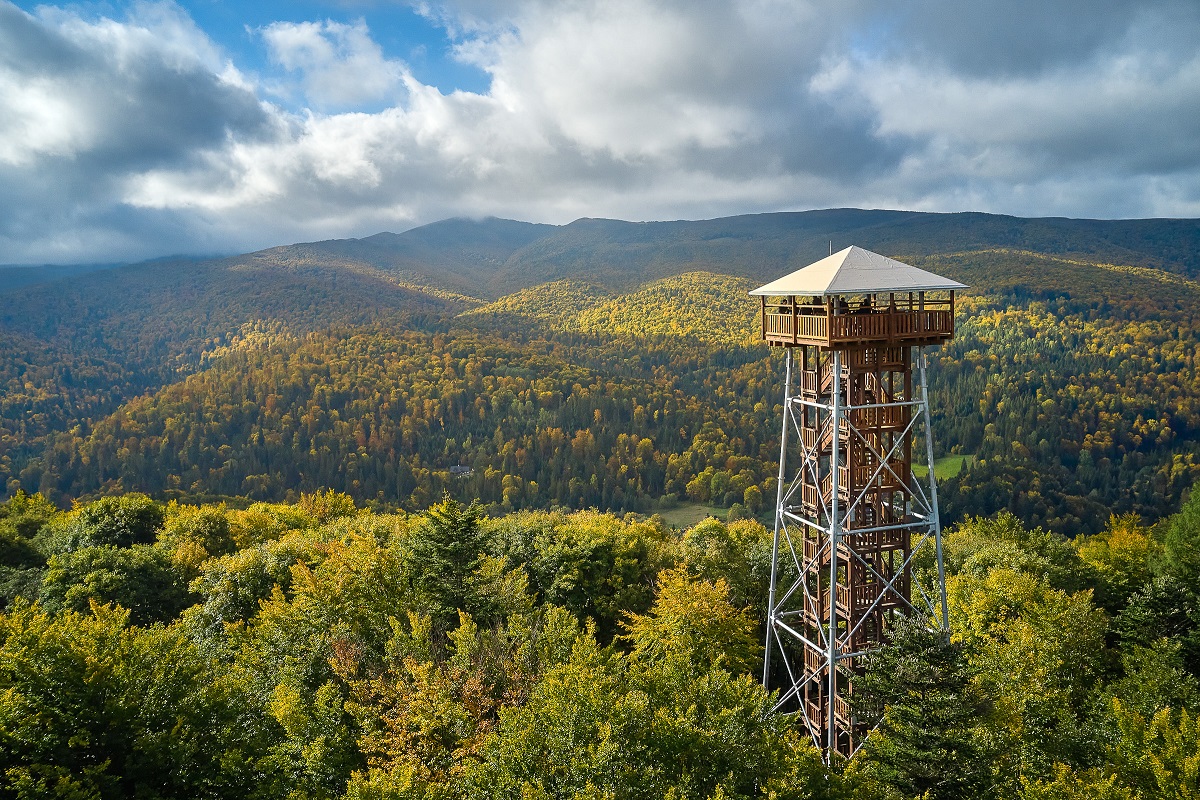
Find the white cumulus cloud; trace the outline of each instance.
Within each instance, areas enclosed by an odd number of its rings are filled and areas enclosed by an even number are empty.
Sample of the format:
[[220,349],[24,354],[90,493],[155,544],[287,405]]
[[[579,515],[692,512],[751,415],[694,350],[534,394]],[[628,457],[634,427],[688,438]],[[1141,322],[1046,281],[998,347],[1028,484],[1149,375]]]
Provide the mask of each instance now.
[[452,0],[423,3],[419,11],[444,27],[455,56],[490,76],[486,92],[443,91],[419,81],[402,60],[387,53],[364,21],[276,22],[255,31],[274,72],[255,76],[240,69],[177,5],[145,2],[124,19],[88,18],[69,7],[28,14],[0,0],[0,209],[0,261],[101,260],[178,252],[246,249],[285,242],[395,230],[455,214],[492,214],[559,223],[584,215],[642,219],[696,217],[779,209],[854,206],[1085,216],[1198,215],[1200,205],[1200,8],[1181,0],[1148,0],[1142,3],[1014,0],[1007,4],[963,4],[942,0],[897,4],[874,0],[572,0]]
[[327,20],[323,22],[275,22],[262,30],[262,36],[268,46],[272,60],[289,71],[300,74],[305,99],[315,108],[323,110],[355,108],[363,104],[386,100],[397,101],[409,72],[402,62],[386,58],[362,21],[349,25]]

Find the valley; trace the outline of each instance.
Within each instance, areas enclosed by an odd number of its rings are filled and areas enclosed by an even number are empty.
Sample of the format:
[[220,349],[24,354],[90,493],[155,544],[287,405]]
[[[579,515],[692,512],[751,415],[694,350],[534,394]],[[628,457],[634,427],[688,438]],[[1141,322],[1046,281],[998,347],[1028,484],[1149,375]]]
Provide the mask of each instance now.
[[450,220],[399,234],[290,246],[222,260],[152,262],[19,287],[0,294],[0,474],[8,491],[41,492],[59,504],[110,492],[143,491],[162,498],[241,497],[278,501],[330,487],[379,508],[419,510],[447,491],[464,501],[479,498],[496,513],[527,508],[588,508],[649,513],[677,502],[761,511],[774,495],[779,397],[778,356],[754,341],[756,303],[744,294],[750,286],[807,262],[848,237],[968,284],[955,341],[934,355],[935,441],[942,459],[974,457],[942,482],[947,521],[1004,510],[1069,534],[1099,531],[1112,513],[1132,512],[1151,522],[1175,510],[1200,473],[1200,381],[1195,360],[1200,292],[1187,248],[1198,227],[1189,221],[1099,222],[842,210],[653,225],[589,219],[559,227],[498,220]]

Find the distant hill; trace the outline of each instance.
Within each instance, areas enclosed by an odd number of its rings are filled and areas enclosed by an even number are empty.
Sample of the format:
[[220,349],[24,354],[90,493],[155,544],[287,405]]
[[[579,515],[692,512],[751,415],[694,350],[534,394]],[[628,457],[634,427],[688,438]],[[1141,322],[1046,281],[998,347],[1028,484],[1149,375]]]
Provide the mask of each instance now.
[[422,226],[400,234],[382,233],[360,239],[335,240],[278,247],[245,256],[243,260],[263,265],[324,265],[339,263],[362,270],[381,272],[408,283],[423,285],[476,297],[495,277],[514,254],[530,244],[553,234],[559,229],[555,226],[492,218],[477,220],[457,218]]
[[430,286],[488,300],[552,281],[573,280],[624,292],[649,280],[695,271],[721,272],[761,282],[803,266],[834,250],[853,244],[901,258],[1005,248],[1161,269],[1200,278],[1200,220],[1075,220],[1060,218],[1029,219],[978,213],[943,214],[876,210],[840,209],[748,215],[709,220],[638,223],[603,219],[581,219],[561,227],[493,218],[446,220],[399,233],[383,233],[362,239],[334,240],[272,248],[242,258],[264,264],[328,264],[335,261],[361,269],[380,271],[412,284]]
[[43,265],[39,266],[17,265],[0,265],[0,292],[9,291],[27,286],[55,281],[80,275],[95,271],[112,269],[122,265],[119,264],[74,264],[70,265]]
[[585,218],[560,227],[497,219],[452,219],[394,234],[291,245],[223,259],[174,259],[68,275],[0,292],[0,487],[40,490],[62,504],[82,495],[140,490],[168,498],[223,494],[275,500],[327,486],[361,500],[421,509],[444,491],[500,509],[552,506],[650,510],[663,498],[757,510],[772,495],[778,450],[778,356],[754,341],[756,307],[747,289],[853,242],[970,284],[959,305],[958,337],[934,355],[935,447],[967,464],[943,489],[945,521],[1005,509],[1066,534],[1099,530],[1112,512],[1136,512],[1149,521],[1173,512],[1200,475],[1200,220],[1095,221],[844,209],[649,224]]

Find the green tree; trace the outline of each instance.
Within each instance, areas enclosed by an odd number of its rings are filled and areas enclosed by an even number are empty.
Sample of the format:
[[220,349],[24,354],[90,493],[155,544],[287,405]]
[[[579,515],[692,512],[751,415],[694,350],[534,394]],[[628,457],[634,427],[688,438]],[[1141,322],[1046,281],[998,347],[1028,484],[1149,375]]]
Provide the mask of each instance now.
[[1151,647],[1164,637],[1179,644],[1183,664],[1190,673],[1200,677],[1200,598],[1193,584],[1187,583],[1173,572],[1155,578],[1130,597],[1125,607],[1116,615],[1112,625],[1125,647],[1136,646]]
[[441,502],[429,508],[423,518],[411,528],[408,544],[411,552],[411,571],[414,587],[429,605],[430,611],[442,629],[447,629],[460,611],[474,612],[479,598],[473,582],[473,577],[487,552],[486,536],[479,523],[485,511],[479,503],[465,505],[446,495]]
[[1098,576],[1098,597],[1109,612],[1116,612],[1125,606],[1131,596],[1151,580],[1162,549],[1149,530],[1141,525],[1137,515],[1113,516],[1105,530],[1095,535],[1075,537],[1073,543],[1080,557]]
[[947,580],[952,630],[967,649],[977,689],[993,700],[997,711],[984,731],[997,743],[997,779],[1014,788],[1023,780],[1048,779],[1056,763],[1082,767],[1094,754],[1087,716],[1098,695],[1100,679],[1111,667],[1111,654],[1106,647],[1107,619],[1092,603],[1090,592],[1069,593],[1052,587],[1046,579],[1006,568],[996,568],[982,577],[959,575]]
[[1022,800],[1140,800],[1143,796],[1120,783],[1117,775],[1105,774],[1105,770],[1093,769],[1076,771],[1065,765],[1058,765],[1052,779],[1026,781],[1022,784],[1018,797]]
[[183,576],[161,550],[145,545],[129,547],[94,546],[55,555],[50,559],[40,594],[42,603],[49,609],[84,612],[93,604],[115,603],[129,610],[132,621],[141,625],[172,620],[195,599],[189,592]]
[[593,619],[600,642],[609,643],[616,634],[621,619],[626,612],[644,613],[653,600],[651,585],[655,576],[672,556],[666,531],[653,521],[642,521],[589,511],[571,514],[536,512],[519,513],[485,523],[494,547],[513,564],[523,564],[530,577],[530,588],[543,602],[569,608],[580,620]]
[[1183,582],[1193,586],[1200,582],[1200,492],[1193,491],[1190,497],[1177,514],[1170,519],[1163,540],[1163,560],[1162,571],[1177,577]]
[[270,599],[277,586],[284,597],[290,597],[294,566],[302,564],[311,569],[324,560],[321,544],[310,532],[292,532],[281,538],[246,548],[222,557],[209,559],[200,566],[200,575],[190,584],[190,589],[202,598],[205,621],[210,625],[249,621],[258,613],[260,603]]
[[630,645],[632,658],[636,661],[662,665],[674,670],[707,672],[717,667],[735,674],[747,674],[761,663],[761,644],[756,633],[756,623],[745,610],[737,608],[730,603],[728,586],[722,578],[713,583],[692,578],[684,568],[664,570],[659,574],[656,600],[647,615],[629,614],[625,623],[626,633],[619,637]]
[[899,791],[903,796],[934,799],[981,796],[990,784],[992,764],[986,737],[981,736],[980,724],[991,712],[991,702],[975,682],[964,646],[932,626],[929,619],[914,616],[895,623],[888,644],[865,657],[865,673],[854,682],[855,713],[869,721],[879,720],[878,728],[870,734],[852,765],[852,771],[876,784]]
[[172,552],[191,547],[198,548],[200,559],[228,554],[236,549],[231,527],[223,506],[213,507],[180,506],[172,502],[168,507],[165,523],[157,538],[159,544]]
[[1113,699],[1113,713],[1120,731],[1120,737],[1109,751],[1109,760],[1120,780],[1141,797],[1182,800],[1200,795],[1200,718],[1186,710],[1163,709],[1148,717],[1125,706],[1120,700]]
[[[955,526],[946,534],[944,542],[945,569],[948,574],[967,574],[981,577],[998,568],[1013,570],[1048,580],[1051,586],[1069,591],[1075,591],[1092,586],[1090,571],[1081,560],[1076,550],[1065,536],[1039,527],[1030,529],[1014,514],[1004,510],[991,518],[970,518]],[[921,569],[926,572],[932,569],[932,547],[921,552]]]
[[0,712],[0,774],[6,779],[0,797],[174,798],[178,797],[261,798],[279,796],[283,788],[267,757],[278,732],[243,679],[202,657],[179,628],[130,628],[126,612],[98,606],[85,615],[69,611],[55,616],[30,605],[19,605],[0,618]]
[[64,533],[62,548],[68,550],[97,546],[130,547],[135,544],[149,544],[154,542],[158,531],[163,526],[165,515],[162,507],[144,495],[130,494],[117,497],[105,497],[82,506],[73,512]]
[[1188,672],[1185,666],[1180,642],[1163,638],[1147,646],[1131,645],[1122,652],[1122,676],[1107,685],[1102,703],[1104,712],[1111,711],[1111,698],[1120,700],[1123,708],[1149,719],[1165,708],[1186,709],[1194,713],[1200,709],[1200,679]]
[[57,509],[39,494],[30,495],[18,490],[10,499],[0,505],[0,609],[17,596],[36,598],[41,583],[45,558],[40,546],[42,534],[60,514]]
[[56,508],[39,494],[28,494],[18,489],[15,495],[0,505],[0,566],[18,568],[40,566],[46,561],[35,543],[43,529],[60,514]]
[[[723,599],[723,589],[676,572],[660,581],[660,589],[670,587],[647,616],[630,620],[633,651],[629,656],[601,647],[590,637],[577,640],[568,660],[548,669],[521,704],[499,710],[499,724],[480,749],[479,760],[467,773],[468,795],[485,798],[530,797],[608,797],[635,800],[670,797],[731,797],[822,798],[831,790],[817,751],[797,734],[789,718],[772,713],[770,698],[753,676],[731,674],[725,665],[742,664],[740,656],[730,658],[718,651],[724,643],[744,655],[751,647],[744,634],[753,626]],[[686,600],[687,586],[703,595],[693,607]],[[666,638],[665,648],[652,643],[656,635]],[[703,630],[705,623],[714,623],[715,635]]]

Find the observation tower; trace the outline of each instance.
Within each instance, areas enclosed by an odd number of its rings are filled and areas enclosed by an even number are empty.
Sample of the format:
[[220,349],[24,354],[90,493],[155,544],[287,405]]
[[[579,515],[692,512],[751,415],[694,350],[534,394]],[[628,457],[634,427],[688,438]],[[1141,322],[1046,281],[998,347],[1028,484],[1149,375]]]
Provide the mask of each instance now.
[[[954,337],[954,293],[966,285],[853,246],[749,292],[761,298],[762,340],[771,346],[786,348],[782,434],[763,677],[767,690],[779,689],[777,709],[802,715],[814,743],[828,758],[853,755],[875,721],[856,718],[850,699],[865,654],[885,643],[896,617],[921,613],[945,631],[948,622],[924,350]],[[938,580],[932,591],[912,580],[912,555],[927,542],[935,548]],[[919,480],[912,469],[919,464],[928,472]]]

